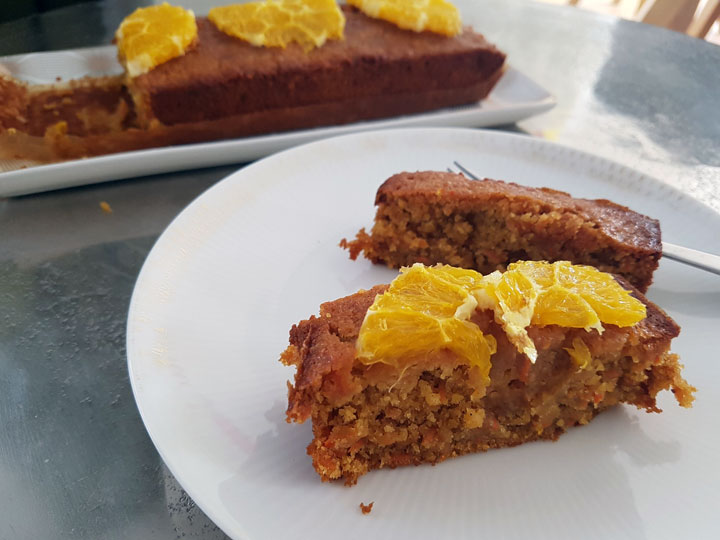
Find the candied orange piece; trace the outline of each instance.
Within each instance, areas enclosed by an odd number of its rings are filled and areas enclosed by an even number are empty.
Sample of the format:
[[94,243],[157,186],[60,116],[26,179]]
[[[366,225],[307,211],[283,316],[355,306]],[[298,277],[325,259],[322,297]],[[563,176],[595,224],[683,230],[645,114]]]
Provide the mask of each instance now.
[[323,45],[327,39],[343,39],[345,18],[335,0],[267,0],[262,2],[253,2],[213,8],[208,12],[208,18],[221,31],[231,36],[239,38],[256,46],[284,47],[293,42],[300,44],[306,51]]
[[455,6],[446,0],[347,0],[347,3],[359,9],[368,16],[388,21],[403,29],[419,32],[426,31],[452,36],[460,34],[462,30],[462,25],[459,12]]
[[115,34],[119,58],[130,77],[136,77],[167,61],[184,54],[193,45],[197,38],[197,27],[194,12],[164,3],[160,5],[137,9],[122,21]]

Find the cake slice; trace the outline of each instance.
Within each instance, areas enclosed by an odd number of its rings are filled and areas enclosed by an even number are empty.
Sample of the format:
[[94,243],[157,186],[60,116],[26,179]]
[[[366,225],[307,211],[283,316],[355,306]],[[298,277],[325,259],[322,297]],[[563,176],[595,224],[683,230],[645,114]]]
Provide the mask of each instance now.
[[[282,362],[298,369],[289,387],[288,422],[312,421],[314,439],[306,449],[323,481],[342,478],[349,486],[368,470],[422,463],[438,463],[450,457],[542,439],[554,440],[569,427],[589,422],[596,414],[616,404],[627,403],[657,413],[656,396],[663,389],[671,389],[681,406],[691,406],[693,388],[682,379],[677,356],[669,352],[670,341],[680,333],[676,322],[622,279],[567,263],[524,263],[511,266],[507,273],[483,277],[475,272],[446,267],[426,268],[419,264],[405,270],[390,286],[384,285],[321,305],[320,314],[293,326]],[[575,286],[567,276],[584,276],[591,287]],[[553,274],[553,284],[542,281]]]
[[566,193],[546,188],[534,188],[496,180],[470,180],[460,174],[428,171],[396,174],[382,184],[376,194],[377,211],[371,233],[361,230],[354,241],[341,243],[354,259],[362,252],[371,261],[397,267],[420,262],[427,264],[444,263],[485,273],[500,269],[517,260],[568,260],[574,263],[590,265],[622,276],[643,293],[649,286],[662,254],[660,225],[658,221],[607,200],[576,199]]

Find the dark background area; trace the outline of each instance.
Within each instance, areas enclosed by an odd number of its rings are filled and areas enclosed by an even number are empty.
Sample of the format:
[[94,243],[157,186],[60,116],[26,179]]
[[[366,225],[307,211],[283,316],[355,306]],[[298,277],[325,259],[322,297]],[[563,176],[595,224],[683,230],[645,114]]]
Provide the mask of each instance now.
[[0,22],[4,22],[31,15],[38,13],[42,13],[47,11],[64,7],[82,2],[82,0],[4,0],[2,10],[0,10]]

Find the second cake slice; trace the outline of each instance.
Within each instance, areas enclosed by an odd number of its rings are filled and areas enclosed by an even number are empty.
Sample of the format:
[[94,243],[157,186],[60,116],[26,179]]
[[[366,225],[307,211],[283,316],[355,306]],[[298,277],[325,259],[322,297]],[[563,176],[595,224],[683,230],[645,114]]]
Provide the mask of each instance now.
[[405,172],[392,176],[378,189],[375,202],[378,208],[371,234],[361,230],[354,241],[340,243],[350,250],[351,258],[355,259],[361,252],[371,261],[397,268],[419,262],[426,264],[443,263],[488,273],[519,260],[565,260],[621,275],[642,292],[647,291],[662,253],[659,221],[607,200],[576,199],[566,193],[546,188],[535,188],[494,180],[471,180],[459,174],[428,171],[414,173]]

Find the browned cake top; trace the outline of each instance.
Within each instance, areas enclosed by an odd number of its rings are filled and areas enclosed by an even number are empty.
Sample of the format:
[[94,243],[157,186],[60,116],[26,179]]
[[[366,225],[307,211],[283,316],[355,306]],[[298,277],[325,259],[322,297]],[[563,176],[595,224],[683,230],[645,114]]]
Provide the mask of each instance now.
[[346,23],[344,40],[329,40],[322,46],[307,53],[299,46],[293,44],[284,49],[276,47],[257,47],[221,32],[207,18],[198,18],[198,45],[183,56],[171,60],[136,78],[135,83],[141,88],[176,87],[203,80],[211,83],[241,76],[254,77],[282,71],[311,71],[345,63],[362,57],[371,64],[374,58],[390,60],[395,59],[417,59],[429,54],[440,55],[482,50],[491,51],[497,58],[497,68],[503,63],[504,55],[486,41],[484,37],[467,29],[457,37],[449,38],[427,32],[419,33],[399,29],[390,23],[370,18],[353,9],[344,8]]
[[604,199],[591,200],[573,198],[567,193],[547,188],[534,188],[497,180],[486,179],[481,181],[471,180],[460,174],[429,171],[413,173],[405,172],[392,176],[378,189],[375,203],[380,206],[395,197],[417,197],[429,199],[438,198],[448,202],[471,206],[501,200],[510,201],[512,211],[521,214],[527,212],[542,214],[552,211],[568,212],[582,216],[585,220],[594,222],[601,231],[619,242],[640,250],[654,252],[661,251],[661,236],[659,222],[625,207]]
[[644,295],[634,287],[624,278],[620,276],[614,275],[615,280],[625,289],[646,306],[646,318],[630,329],[643,340],[670,340],[678,336],[681,330],[678,324],[671,318],[658,306],[652,302]]

